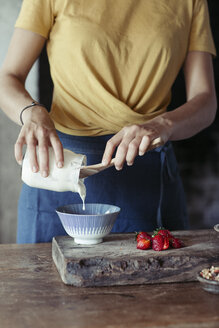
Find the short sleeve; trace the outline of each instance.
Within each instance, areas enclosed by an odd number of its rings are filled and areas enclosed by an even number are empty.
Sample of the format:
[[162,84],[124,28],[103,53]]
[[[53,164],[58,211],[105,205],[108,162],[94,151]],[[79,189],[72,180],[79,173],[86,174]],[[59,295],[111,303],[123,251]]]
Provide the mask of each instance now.
[[23,0],[23,1],[19,15],[15,24],[15,27],[26,29],[41,35],[46,38],[48,38],[51,29],[54,23],[53,4],[53,0]]
[[207,0],[194,0],[194,6],[192,22],[190,34],[189,49],[187,50],[192,51],[201,51],[208,52],[214,55],[216,55],[216,51],[213,39],[210,25],[209,12],[208,7]]

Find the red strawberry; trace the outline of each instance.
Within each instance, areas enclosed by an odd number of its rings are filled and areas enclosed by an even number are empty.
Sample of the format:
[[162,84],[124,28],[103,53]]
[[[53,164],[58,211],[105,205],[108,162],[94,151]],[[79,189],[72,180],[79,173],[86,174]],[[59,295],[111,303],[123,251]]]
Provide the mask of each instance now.
[[157,234],[157,236],[156,234],[153,238],[152,245],[153,250],[158,251],[159,251],[163,250],[164,243],[164,239],[162,235]]
[[169,230],[168,230],[164,228],[159,228],[154,231],[154,235],[159,234],[165,237],[171,238],[172,236]]
[[165,250],[169,248],[170,244],[169,238],[167,237],[163,237],[164,241],[163,250]]
[[146,239],[142,238],[138,240],[137,243],[137,249],[145,250],[151,248],[151,241],[150,239]]
[[141,231],[140,232],[136,232],[136,237],[137,243],[140,239],[144,238],[145,239],[150,239],[152,242],[152,238],[147,232]]
[[170,241],[172,247],[175,248],[179,248],[183,247],[183,245],[182,241],[177,238],[173,237],[172,237]]

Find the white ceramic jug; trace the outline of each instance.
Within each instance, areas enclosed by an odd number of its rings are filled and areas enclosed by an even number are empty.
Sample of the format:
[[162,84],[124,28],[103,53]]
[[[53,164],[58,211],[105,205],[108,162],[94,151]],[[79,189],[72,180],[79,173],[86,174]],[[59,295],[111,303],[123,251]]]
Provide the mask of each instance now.
[[[83,200],[86,194],[86,190],[83,179],[79,179],[80,169],[81,165],[86,165],[86,156],[81,154],[77,154],[69,150],[64,149],[64,165],[61,169],[57,167],[55,161],[55,157],[53,149],[50,146],[49,151],[49,176],[45,178],[41,176],[40,172],[34,173],[31,168],[29,160],[29,154],[27,149],[24,157],[22,165],[22,173],[21,178],[28,186],[44,189],[56,191],[60,192],[67,191],[78,192]],[[38,146],[37,148],[37,157],[38,155]]]

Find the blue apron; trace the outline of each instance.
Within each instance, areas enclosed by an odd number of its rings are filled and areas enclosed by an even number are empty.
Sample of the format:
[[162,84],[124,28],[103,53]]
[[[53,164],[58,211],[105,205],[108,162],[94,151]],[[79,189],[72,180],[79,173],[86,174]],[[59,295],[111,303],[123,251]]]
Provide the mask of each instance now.
[[[121,211],[114,225],[112,232],[117,232],[152,231],[158,227],[163,226],[171,230],[175,230],[188,229],[188,218],[184,193],[177,164],[172,146],[170,142],[163,146],[148,152],[143,156],[139,156],[136,158],[133,166],[125,166],[120,172],[112,167],[88,178],[85,181],[87,192],[86,203],[103,203],[116,205],[120,207]],[[17,243],[24,243],[50,242],[53,236],[62,235],[66,234],[55,211],[57,207],[73,203],[81,203],[81,199],[77,193],[67,192],[57,192],[34,188],[28,186],[23,183],[18,206],[18,218]],[[87,165],[101,162],[106,143],[112,135],[93,137],[89,137],[73,136],[58,132],[59,137],[62,143],[63,147],[87,156]]]

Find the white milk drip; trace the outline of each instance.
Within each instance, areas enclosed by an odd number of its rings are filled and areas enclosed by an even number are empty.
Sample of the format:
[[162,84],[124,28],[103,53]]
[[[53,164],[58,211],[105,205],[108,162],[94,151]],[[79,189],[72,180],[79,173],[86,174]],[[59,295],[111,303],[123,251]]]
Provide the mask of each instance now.
[[[49,151],[49,177],[42,177],[40,172],[34,173],[31,168],[29,160],[29,154],[27,149],[24,157],[22,165],[22,174],[21,178],[26,184],[32,187],[44,189],[61,192],[67,191],[78,192],[82,200],[83,204],[83,209],[85,209],[86,188],[84,183],[84,179],[79,178],[80,173],[80,169],[82,165],[86,165],[86,156],[81,154],[77,154],[69,150],[64,149],[64,165],[61,169],[57,167],[55,161],[55,157],[53,149],[50,146]],[[38,146],[37,148],[37,157],[38,155]]]

